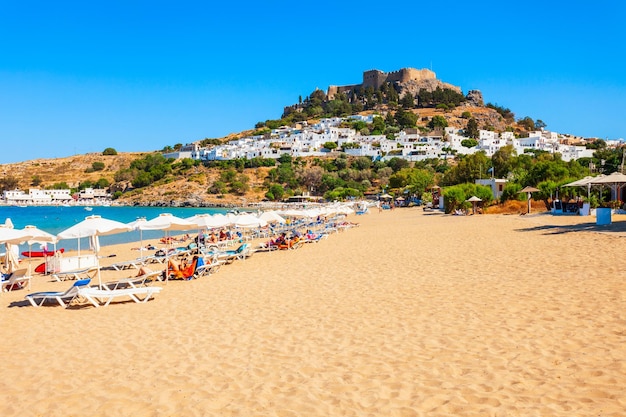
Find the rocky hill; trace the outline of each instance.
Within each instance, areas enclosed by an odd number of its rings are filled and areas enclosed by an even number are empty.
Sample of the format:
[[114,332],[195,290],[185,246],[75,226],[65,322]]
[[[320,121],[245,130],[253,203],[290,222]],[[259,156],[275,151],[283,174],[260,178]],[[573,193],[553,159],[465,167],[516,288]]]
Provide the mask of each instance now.
[[[123,153],[107,156],[95,153],[54,159],[41,159],[12,164],[0,165],[0,180],[10,178],[16,182],[15,187],[25,190],[32,188],[44,188],[60,183],[65,183],[73,189],[86,181],[95,182],[102,179],[114,185],[113,190],[124,189],[127,184],[121,183],[115,184],[115,172],[129,167],[133,160],[143,157],[146,153]],[[240,196],[208,194],[207,189],[219,178],[220,170],[197,166],[191,174],[171,176],[150,186],[124,193],[120,201],[126,204],[159,205],[241,205],[247,202],[258,201],[263,198],[266,190],[263,185],[269,168],[246,169],[245,174],[250,178],[249,191]],[[512,128],[519,133],[524,130],[511,119],[505,120],[496,110],[484,106],[481,92],[472,89],[465,97],[461,105],[443,109],[431,107],[413,108],[406,110],[417,114],[417,128],[422,127],[425,131],[428,123],[434,116],[441,116],[445,118],[449,126],[461,129],[467,128],[468,112],[477,122],[478,128],[501,131]],[[437,80],[431,70],[415,70],[411,68],[389,73],[373,70],[364,72],[362,84],[338,87],[329,87],[327,100],[335,94],[354,91],[356,87],[378,87],[382,84],[392,82],[400,97],[410,92],[416,98],[422,89],[431,92],[443,87],[461,94],[461,88]],[[383,115],[390,111],[395,111],[396,107],[382,103],[361,114],[374,113]],[[249,135],[251,130],[221,138],[226,141]]]

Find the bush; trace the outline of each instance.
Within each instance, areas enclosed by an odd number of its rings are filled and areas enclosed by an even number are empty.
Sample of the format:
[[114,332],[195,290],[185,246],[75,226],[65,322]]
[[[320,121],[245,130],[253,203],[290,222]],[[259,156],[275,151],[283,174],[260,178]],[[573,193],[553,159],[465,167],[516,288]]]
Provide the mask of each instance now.
[[117,155],[117,151],[113,148],[109,148],[111,147],[107,148],[102,152],[102,155],[106,155],[104,156],[111,155]]

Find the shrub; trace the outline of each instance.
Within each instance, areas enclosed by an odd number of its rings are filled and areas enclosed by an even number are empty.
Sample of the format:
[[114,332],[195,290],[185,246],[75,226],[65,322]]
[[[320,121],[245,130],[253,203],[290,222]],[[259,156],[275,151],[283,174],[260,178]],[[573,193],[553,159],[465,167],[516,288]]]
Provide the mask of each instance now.
[[117,155],[117,151],[113,148],[109,148],[111,147],[107,148],[102,152],[102,155],[106,155],[104,156],[111,155]]

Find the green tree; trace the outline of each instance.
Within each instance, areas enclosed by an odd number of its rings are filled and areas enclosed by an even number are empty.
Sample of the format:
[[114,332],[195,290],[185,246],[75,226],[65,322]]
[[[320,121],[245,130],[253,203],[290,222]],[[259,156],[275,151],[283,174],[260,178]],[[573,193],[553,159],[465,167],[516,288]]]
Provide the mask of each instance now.
[[474,139],[465,139],[461,141],[461,145],[464,147],[469,148],[475,147],[478,145],[478,141]]
[[396,113],[395,117],[399,126],[404,129],[408,128],[412,128],[416,126],[418,118],[417,115],[409,111],[404,111],[401,107]]
[[336,142],[332,142],[328,141],[330,142],[325,142],[323,145],[324,148],[329,150],[331,151],[335,150],[338,146]]
[[402,98],[400,104],[406,109],[410,109],[415,107],[415,99],[413,95],[409,92],[406,92]]
[[271,184],[266,194],[265,193],[266,198],[267,198],[272,201],[278,201],[282,200],[285,193],[284,189],[281,185],[277,184]]
[[95,171],[100,171],[104,170],[105,166],[106,165],[102,162],[98,161],[92,163],[92,170]]
[[535,129],[535,123],[532,118],[531,118],[527,116],[517,121],[517,124],[521,127],[527,131],[531,131]]
[[372,129],[371,134],[374,135],[380,135],[384,132],[386,127],[385,122],[383,118],[379,116],[375,116],[373,119],[372,125]]
[[507,145],[502,147],[495,151],[491,158],[494,171],[494,176],[498,178],[506,178],[513,167],[512,162],[516,155],[516,151],[512,145]]
[[102,155],[106,156],[117,155],[117,151],[113,148],[110,147],[103,150]]
[[448,123],[445,117],[440,115],[434,115],[430,121],[429,120],[428,126],[430,129],[434,129],[438,127],[443,128],[448,127]]
[[464,131],[464,136],[471,138],[477,139],[480,135],[479,133],[478,124],[475,118],[474,119],[473,117],[468,120],[466,128]]

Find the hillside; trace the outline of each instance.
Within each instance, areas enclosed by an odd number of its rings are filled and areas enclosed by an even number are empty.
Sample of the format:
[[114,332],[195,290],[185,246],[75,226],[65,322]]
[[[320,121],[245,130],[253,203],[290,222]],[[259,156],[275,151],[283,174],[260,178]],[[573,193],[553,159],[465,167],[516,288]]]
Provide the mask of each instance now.
[[[484,106],[481,92],[473,90],[463,97],[461,88],[437,80],[433,72],[426,70],[415,70],[409,68],[387,74],[376,70],[364,72],[362,84],[341,87],[331,86],[327,95],[317,90],[301,104],[289,106],[282,119],[263,123],[262,130],[269,132],[273,125],[280,126],[284,124],[295,125],[307,120],[310,125],[323,116],[318,114],[322,107],[339,105],[350,108],[360,103],[368,109],[356,113],[365,114],[393,115],[404,97],[408,94],[422,102],[431,103],[428,107],[413,108],[413,100],[405,108],[405,112],[411,112],[417,115],[416,127],[425,132],[430,121],[436,116],[444,117],[449,127],[465,130],[470,116],[480,129],[488,129],[501,132],[511,128],[517,133],[524,133],[528,128],[505,120],[496,110]],[[246,168],[243,173],[248,177],[248,191],[241,195],[227,194],[211,194],[207,191],[220,177],[221,170],[198,165],[191,170],[174,172],[146,187],[129,190],[130,181],[115,183],[115,175],[119,170],[128,168],[133,160],[144,157],[148,153],[122,153],[110,156],[94,153],[54,159],[41,159],[12,164],[0,165],[0,179],[12,178],[11,186],[24,190],[31,188],[46,188],[59,183],[65,183],[73,189],[88,181],[92,183],[103,179],[112,186],[111,192],[125,191],[119,201],[126,204],[157,205],[238,205],[263,199],[267,190],[265,182],[270,168]],[[223,142],[255,134],[256,130],[248,130],[219,139]],[[437,100],[446,104],[443,109],[436,108]],[[314,112],[319,117],[310,117]]]

